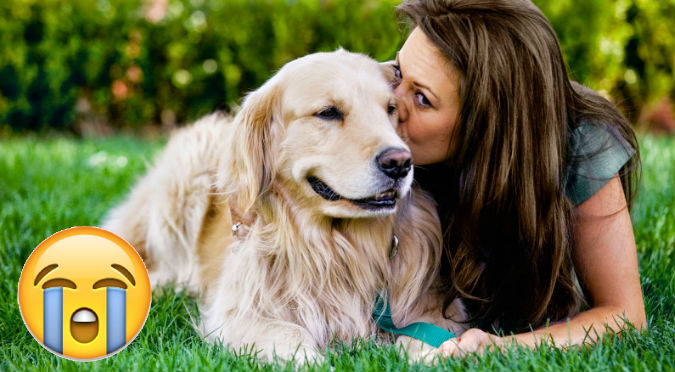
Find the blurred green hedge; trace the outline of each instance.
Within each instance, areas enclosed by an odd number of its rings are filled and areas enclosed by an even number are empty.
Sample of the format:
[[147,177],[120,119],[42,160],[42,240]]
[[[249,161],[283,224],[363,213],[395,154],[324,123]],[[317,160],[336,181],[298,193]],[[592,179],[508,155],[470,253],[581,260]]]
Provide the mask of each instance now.
[[675,103],[675,0],[532,0],[547,16],[558,34],[571,74],[572,78],[612,98],[620,107],[631,121],[636,122],[642,109],[663,98]]
[[[353,51],[366,53],[380,60],[392,59],[403,41],[393,9],[399,0],[226,0],[153,0],[159,7],[153,8],[148,0],[2,0],[0,8],[0,126],[14,130],[74,129],[75,122],[99,120],[115,128],[139,127],[148,124],[170,124],[187,121],[218,108],[229,108],[246,92],[258,86],[287,61],[311,52],[334,49],[340,46]],[[675,0],[541,0],[535,1],[549,17],[560,37],[573,77],[624,102],[631,114],[652,100],[665,96],[675,97],[675,41],[672,24],[675,17]]]

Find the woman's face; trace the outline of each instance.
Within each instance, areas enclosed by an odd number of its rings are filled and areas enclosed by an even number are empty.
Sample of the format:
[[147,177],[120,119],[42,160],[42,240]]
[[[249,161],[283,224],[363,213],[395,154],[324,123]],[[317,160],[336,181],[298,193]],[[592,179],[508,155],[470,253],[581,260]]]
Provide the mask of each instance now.
[[459,73],[428,38],[418,26],[412,32],[397,55],[397,64],[400,82],[394,91],[398,98],[400,134],[409,145],[415,165],[424,165],[440,162],[447,159],[449,151],[453,145],[450,140],[456,123],[459,110]]

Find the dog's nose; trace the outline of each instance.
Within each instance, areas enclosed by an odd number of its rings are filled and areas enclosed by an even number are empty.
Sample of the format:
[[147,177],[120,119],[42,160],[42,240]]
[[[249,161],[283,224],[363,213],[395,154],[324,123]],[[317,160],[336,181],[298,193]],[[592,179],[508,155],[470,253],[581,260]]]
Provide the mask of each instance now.
[[376,159],[379,169],[389,177],[396,180],[397,179],[405,177],[410,171],[412,164],[412,160],[411,153],[405,149],[397,148],[388,148],[379,154]]

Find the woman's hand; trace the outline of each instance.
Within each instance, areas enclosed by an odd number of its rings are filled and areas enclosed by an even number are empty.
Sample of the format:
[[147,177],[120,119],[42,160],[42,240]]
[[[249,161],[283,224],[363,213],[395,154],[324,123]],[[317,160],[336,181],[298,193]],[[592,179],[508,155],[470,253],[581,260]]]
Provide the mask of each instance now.
[[500,347],[503,343],[502,339],[495,335],[483,331],[477,328],[471,328],[463,333],[459,336],[443,343],[438,350],[442,355],[446,356],[461,357],[473,352],[481,352],[484,350],[488,350],[492,347],[496,348]]

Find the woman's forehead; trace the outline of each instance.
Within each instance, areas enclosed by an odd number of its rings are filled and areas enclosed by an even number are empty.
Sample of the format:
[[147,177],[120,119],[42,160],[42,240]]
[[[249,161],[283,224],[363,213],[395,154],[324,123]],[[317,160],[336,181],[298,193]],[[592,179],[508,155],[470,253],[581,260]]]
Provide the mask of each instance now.
[[458,85],[459,74],[456,68],[444,57],[442,53],[430,40],[418,26],[411,33],[396,57],[405,79],[409,79],[418,84],[428,87],[436,94],[447,91]]

